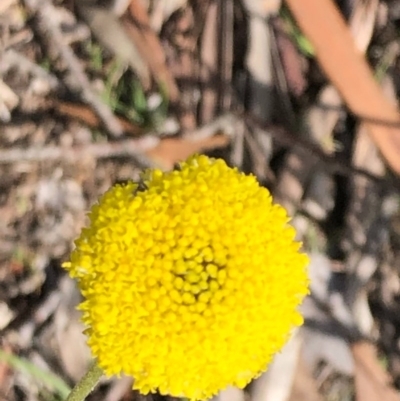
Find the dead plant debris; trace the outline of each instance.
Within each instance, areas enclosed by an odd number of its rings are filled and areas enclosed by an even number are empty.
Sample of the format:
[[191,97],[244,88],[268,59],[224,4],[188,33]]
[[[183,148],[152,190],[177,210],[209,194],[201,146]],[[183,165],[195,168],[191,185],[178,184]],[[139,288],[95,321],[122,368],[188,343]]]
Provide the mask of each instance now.
[[[389,0],[285,0],[1,0],[0,13],[0,400],[13,401],[60,400],[86,369],[89,357],[76,306],[80,299],[74,284],[59,267],[72,248],[72,241],[86,221],[85,212],[113,183],[137,179],[142,168],[154,166],[169,170],[191,154],[205,152],[256,176],[287,209],[310,257],[311,294],[303,305],[304,324],[267,372],[244,390],[226,389],[218,399],[266,401],[400,400],[400,119],[398,111],[400,64],[399,42],[400,16],[398,2]],[[159,401],[171,398],[155,394],[144,397],[131,390],[131,378],[105,380],[88,399],[92,401]]]

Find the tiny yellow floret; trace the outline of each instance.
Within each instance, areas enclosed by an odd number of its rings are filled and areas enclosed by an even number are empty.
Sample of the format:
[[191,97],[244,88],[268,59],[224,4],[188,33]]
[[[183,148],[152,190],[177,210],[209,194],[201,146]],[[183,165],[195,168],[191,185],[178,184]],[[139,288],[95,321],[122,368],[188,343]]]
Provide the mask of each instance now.
[[158,391],[163,394],[186,397],[192,400],[205,400],[230,385],[243,387],[265,370],[276,352],[282,348],[294,328],[303,322],[298,307],[308,292],[307,258],[294,238],[295,233],[283,208],[274,204],[269,191],[258,184],[254,176],[248,176],[226,165],[225,161],[200,155],[191,157],[175,171],[148,170],[143,173],[142,182],[115,186],[102,196],[89,215],[90,222],[76,241],[70,261],[63,265],[76,280],[84,298],[81,308],[90,348],[99,365],[107,375],[125,374],[134,377],[134,387],[143,393]]

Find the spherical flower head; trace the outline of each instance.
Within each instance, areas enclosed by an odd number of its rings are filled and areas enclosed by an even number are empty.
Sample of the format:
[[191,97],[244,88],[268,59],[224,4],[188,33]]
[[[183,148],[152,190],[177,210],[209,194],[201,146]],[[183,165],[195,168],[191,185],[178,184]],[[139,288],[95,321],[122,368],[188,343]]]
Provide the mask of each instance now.
[[64,266],[77,281],[84,298],[81,306],[89,345],[101,368],[109,375],[125,373],[134,377],[134,387],[143,393],[153,391],[196,399],[207,399],[229,385],[243,387],[266,369],[274,354],[282,348],[294,327],[301,325],[302,318],[297,309],[308,290],[306,267],[309,259],[299,251],[300,244],[294,240],[295,233],[283,208],[273,204],[270,192],[258,184],[254,176],[247,176],[218,159],[212,159],[202,155],[190,158],[174,171],[149,170],[144,173],[140,184],[133,182],[112,187],[92,209],[89,215],[90,223],[82,232],[69,261]]

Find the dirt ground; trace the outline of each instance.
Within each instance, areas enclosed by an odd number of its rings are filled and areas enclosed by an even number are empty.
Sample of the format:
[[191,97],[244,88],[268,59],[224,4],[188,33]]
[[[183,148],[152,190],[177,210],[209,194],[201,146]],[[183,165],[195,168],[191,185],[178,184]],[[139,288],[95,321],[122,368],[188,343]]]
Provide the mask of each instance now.
[[[62,400],[91,362],[76,307],[81,299],[75,285],[61,267],[85,221],[88,208],[114,183],[137,179],[144,168],[157,166],[166,170],[195,152],[226,159],[227,163],[256,176],[287,209],[310,258],[311,294],[301,307],[306,321],[266,373],[243,390],[227,389],[217,397],[222,401],[400,401],[400,117],[396,111],[400,88],[400,7],[398,1],[368,0],[313,1],[246,0],[0,0],[0,401]],[[131,389],[131,378],[103,380],[88,400],[124,401],[168,398],[155,394],[144,397]]]

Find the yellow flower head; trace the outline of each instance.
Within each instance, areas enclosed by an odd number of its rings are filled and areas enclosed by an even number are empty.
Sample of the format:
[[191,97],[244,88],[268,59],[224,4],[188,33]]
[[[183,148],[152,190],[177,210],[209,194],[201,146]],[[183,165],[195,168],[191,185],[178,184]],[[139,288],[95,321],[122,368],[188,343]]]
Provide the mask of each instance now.
[[224,161],[195,155],[180,165],[180,169],[170,172],[151,170],[144,173],[142,182],[113,186],[90,211],[90,226],[83,230],[66,268],[77,281],[84,298],[81,308],[89,345],[101,368],[109,375],[124,373],[134,377],[134,387],[143,393],[158,390],[164,394],[205,400],[229,385],[242,387],[265,370],[272,357],[286,342],[292,328],[303,323],[297,308],[307,291],[306,256],[299,251],[300,244],[294,241],[295,230],[289,226],[287,214],[281,206],[273,205],[270,193],[258,184],[255,178],[228,167]]

